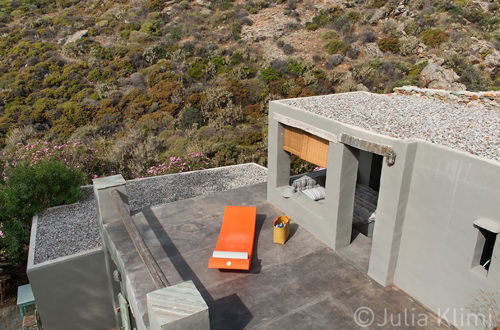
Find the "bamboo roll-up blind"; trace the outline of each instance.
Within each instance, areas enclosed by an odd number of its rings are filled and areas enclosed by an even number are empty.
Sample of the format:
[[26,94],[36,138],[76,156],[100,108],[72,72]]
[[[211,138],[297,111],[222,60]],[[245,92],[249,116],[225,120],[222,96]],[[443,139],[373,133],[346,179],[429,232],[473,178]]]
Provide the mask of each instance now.
[[306,161],[325,168],[327,167],[328,149],[329,142],[326,140],[296,128],[284,125],[284,143],[283,148],[284,150],[296,155]]

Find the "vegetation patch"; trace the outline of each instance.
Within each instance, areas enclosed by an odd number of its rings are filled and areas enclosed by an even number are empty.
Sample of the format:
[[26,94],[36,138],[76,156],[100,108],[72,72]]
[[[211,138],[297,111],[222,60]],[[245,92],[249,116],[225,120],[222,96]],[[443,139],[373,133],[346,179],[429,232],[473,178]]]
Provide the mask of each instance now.
[[399,39],[395,37],[388,37],[386,38],[378,39],[377,44],[380,50],[384,52],[391,52],[395,54],[399,53],[400,47]]
[[195,62],[187,71],[188,75],[193,78],[198,80],[204,77],[207,67],[205,61],[197,61],[199,62]]
[[449,39],[449,37],[447,33],[441,29],[430,29],[423,31],[420,35],[420,36],[424,44],[430,47],[436,47],[445,42]]
[[54,161],[44,161],[31,166],[23,165],[15,166],[7,171],[4,183],[0,184],[0,222],[2,226],[0,242],[0,246],[12,261],[20,261],[26,257],[29,240],[29,230],[33,216],[46,208],[59,205],[73,203],[79,200],[81,196],[80,185],[84,183],[82,174],[78,169],[68,167],[60,162]]
[[340,39],[332,39],[328,42],[327,46],[327,50],[328,54],[334,54],[339,53],[337,54],[345,55],[346,52],[349,48],[348,44],[342,40]]
[[281,78],[281,73],[276,70],[272,68],[266,68],[261,70],[260,75],[261,78],[264,82],[269,83],[273,81],[275,81]]

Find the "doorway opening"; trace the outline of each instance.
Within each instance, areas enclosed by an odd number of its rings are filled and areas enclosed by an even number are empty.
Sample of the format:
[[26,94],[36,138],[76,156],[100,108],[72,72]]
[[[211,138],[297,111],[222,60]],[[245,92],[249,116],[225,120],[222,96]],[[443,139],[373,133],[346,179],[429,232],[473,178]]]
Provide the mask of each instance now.
[[382,156],[352,147],[349,148],[358,161],[358,165],[354,198],[351,238],[351,243],[337,252],[352,265],[363,272],[368,272],[371,252],[373,232],[376,219],[377,208],[379,197],[380,182],[382,174],[382,166],[383,156]]
[[352,228],[352,241],[360,234],[370,238],[373,236],[373,231],[376,219],[378,201],[382,168],[383,156],[357,149],[355,150],[358,161],[358,168],[355,193]]

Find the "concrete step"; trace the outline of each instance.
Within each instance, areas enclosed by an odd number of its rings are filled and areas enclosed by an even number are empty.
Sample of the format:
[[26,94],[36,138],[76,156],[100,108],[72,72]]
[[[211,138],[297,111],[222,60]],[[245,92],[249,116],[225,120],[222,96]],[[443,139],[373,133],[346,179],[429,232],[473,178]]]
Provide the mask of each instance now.
[[372,239],[354,230],[353,231],[353,239],[350,245],[346,247],[337,250],[336,253],[343,259],[362,272],[367,273],[369,264],[370,255],[371,251]]

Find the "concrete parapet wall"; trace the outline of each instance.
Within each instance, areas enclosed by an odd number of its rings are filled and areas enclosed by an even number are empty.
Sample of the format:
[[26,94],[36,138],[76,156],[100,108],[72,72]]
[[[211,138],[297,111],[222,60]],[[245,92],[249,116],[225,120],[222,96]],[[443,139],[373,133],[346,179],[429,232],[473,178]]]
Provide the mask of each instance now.
[[[482,217],[500,226],[500,167],[498,163],[485,160],[425,142],[419,142],[414,164],[397,267],[393,283],[439,314],[451,310],[444,317],[452,318],[452,311],[458,311],[457,320],[448,320],[460,328],[467,328],[458,317],[474,312],[488,313],[485,308],[488,299],[496,299],[496,308],[500,303],[498,295],[500,291],[500,239],[497,235],[492,261],[488,272],[478,272],[473,262],[479,232],[473,222]],[[478,325],[470,328],[484,328]]]
[[51,330],[82,329],[108,329],[115,326],[115,321],[113,307],[108,291],[108,284],[104,267],[104,254],[101,248],[96,249],[72,255],[33,265],[32,255],[28,261],[27,274],[32,287],[37,307],[44,329]]

